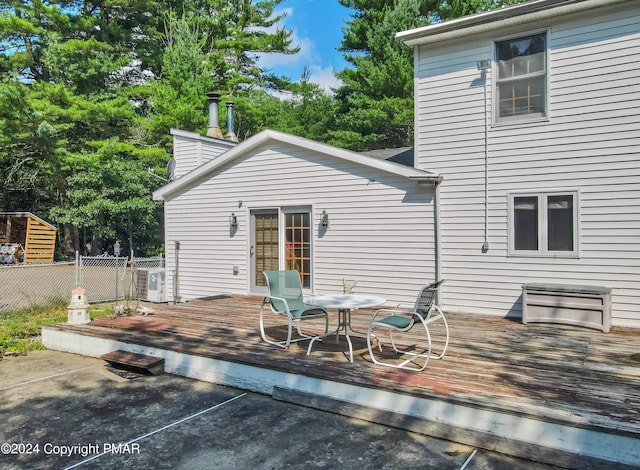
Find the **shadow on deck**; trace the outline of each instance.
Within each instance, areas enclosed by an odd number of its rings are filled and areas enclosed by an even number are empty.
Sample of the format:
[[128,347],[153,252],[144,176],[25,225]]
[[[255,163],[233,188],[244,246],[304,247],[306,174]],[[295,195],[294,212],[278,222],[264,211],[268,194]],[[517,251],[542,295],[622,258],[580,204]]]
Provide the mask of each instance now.
[[[315,346],[310,356],[305,355],[307,342],[293,344],[287,351],[261,342],[257,324],[261,298],[246,296],[228,296],[173,305],[155,305],[153,315],[97,319],[86,325],[61,324],[43,329],[43,342],[48,348],[97,357],[117,349],[165,358],[166,372],[272,395],[276,398],[534,460],[572,468],[609,468],[640,467],[640,331],[615,327],[609,334],[578,327],[539,324],[525,325],[509,319],[456,314],[448,316],[451,330],[450,348],[443,360],[431,360],[426,370],[418,373],[375,366],[370,360],[364,337],[352,336],[355,363],[349,363],[347,342],[326,341]],[[362,309],[351,315],[354,328],[364,331],[373,311]],[[269,328],[271,333],[283,335],[281,318]]]

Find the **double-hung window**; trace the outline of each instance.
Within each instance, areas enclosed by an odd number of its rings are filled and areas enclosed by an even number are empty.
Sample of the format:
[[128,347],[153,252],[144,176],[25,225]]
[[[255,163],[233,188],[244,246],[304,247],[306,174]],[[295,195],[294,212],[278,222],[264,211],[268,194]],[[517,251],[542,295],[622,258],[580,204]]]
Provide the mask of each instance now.
[[578,223],[578,192],[564,192],[514,193],[509,195],[509,255],[532,255],[576,257],[578,253],[579,228]]
[[496,96],[497,102],[495,107],[496,113],[496,123],[535,120],[547,117],[547,36],[545,32],[496,42]]

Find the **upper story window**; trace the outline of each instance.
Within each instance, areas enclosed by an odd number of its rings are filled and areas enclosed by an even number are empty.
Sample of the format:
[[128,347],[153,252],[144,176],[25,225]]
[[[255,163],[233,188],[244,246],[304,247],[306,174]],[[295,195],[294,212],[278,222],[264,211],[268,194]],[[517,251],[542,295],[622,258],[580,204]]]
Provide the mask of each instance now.
[[567,192],[548,192],[517,194],[509,194],[509,255],[536,255],[574,257],[578,255],[578,194],[575,190]]
[[496,63],[497,67],[496,88],[496,122],[502,123],[506,122],[534,120],[547,117],[547,38],[546,32],[496,42]]

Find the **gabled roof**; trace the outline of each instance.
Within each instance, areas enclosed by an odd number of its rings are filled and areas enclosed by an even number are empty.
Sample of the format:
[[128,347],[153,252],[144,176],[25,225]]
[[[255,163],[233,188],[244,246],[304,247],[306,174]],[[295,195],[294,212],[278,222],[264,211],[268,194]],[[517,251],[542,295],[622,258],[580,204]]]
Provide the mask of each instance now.
[[496,9],[410,30],[400,32],[395,35],[397,39],[410,46],[423,45],[467,36],[478,33],[487,32],[512,26],[525,24],[534,21],[548,21],[563,15],[581,12],[601,7],[634,2],[638,0],[532,0],[523,3]]
[[273,142],[287,144],[361,165],[404,177],[410,180],[430,184],[436,184],[442,181],[442,177],[435,173],[425,171],[365,155],[308,139],[273,130],[265,130],[232,148],[218,157],[202,165],[176,180],[171,182],[155,191],[153,195],[153,200],[163,200],[169,195],[176,192],[209,175],[219,168],[241,157],[266,144]]

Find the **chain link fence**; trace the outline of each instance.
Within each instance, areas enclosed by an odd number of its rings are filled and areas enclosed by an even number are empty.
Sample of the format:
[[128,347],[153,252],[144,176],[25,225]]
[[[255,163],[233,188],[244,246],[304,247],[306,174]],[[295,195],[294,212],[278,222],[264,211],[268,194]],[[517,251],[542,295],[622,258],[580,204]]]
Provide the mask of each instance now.
[[75,262],[35,264],[0,265],[0,313],[36,306],[49,306],[69,302],[74,287],[82,287],[86,290],[87,298],[90,303],[114,301],[126,299],[151,300],[157,302],[167,301],[161,294],[164,288],[164,260],[162,256],[150,258],[133,258],[106,256],[86,257],[77,255]]
[[103,302],[115,300],[121,300],[129,296],[128,287],[131,274],[128,264],[128,258],[124,257],[102,256],[97,256],[93,257],[79,257],[78,281],[77,286],[86,289],[87,299],[90,303]]
[[75,285],[76,265],[73,261],[68,263],[9,265],[0,265],[0,312],[14,311],[36,305],[55,305],[70,300],[71,292]]

